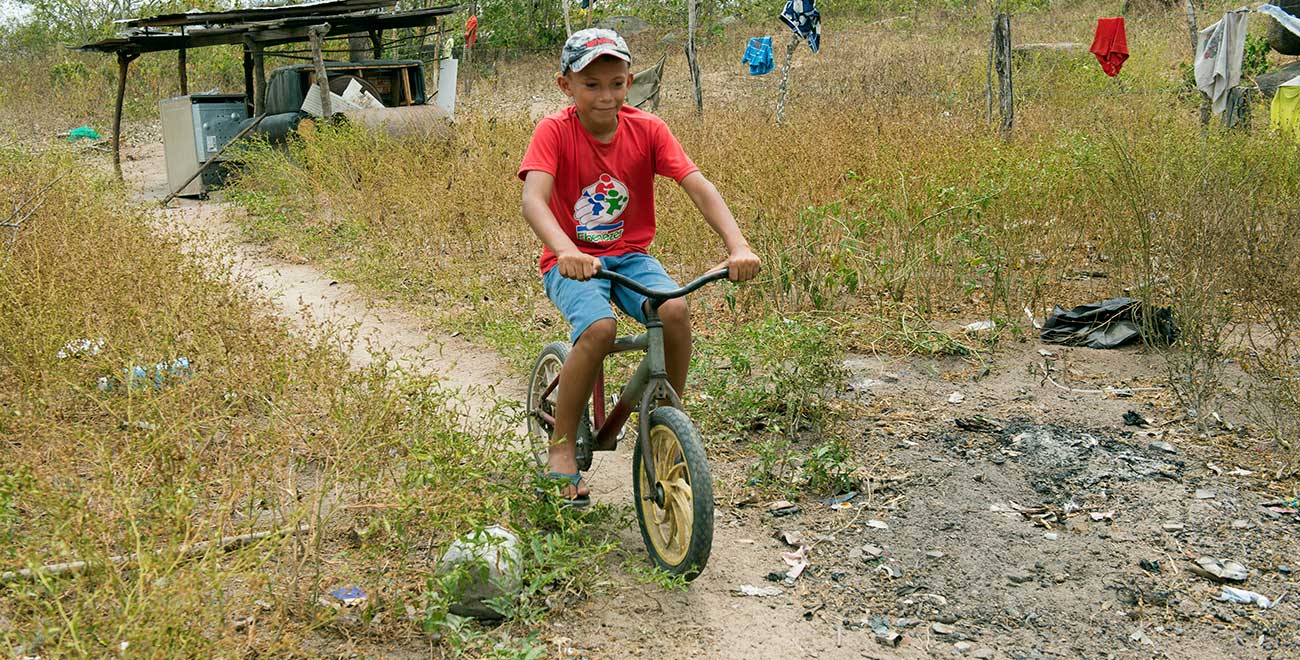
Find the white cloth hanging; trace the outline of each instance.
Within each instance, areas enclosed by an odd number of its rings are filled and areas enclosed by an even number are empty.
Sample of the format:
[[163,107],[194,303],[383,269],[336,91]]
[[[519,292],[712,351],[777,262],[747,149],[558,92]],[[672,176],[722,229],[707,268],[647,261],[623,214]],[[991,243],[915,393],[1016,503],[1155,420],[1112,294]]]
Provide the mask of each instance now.
[[1247,26],[1248,12],[1228,12],[1221,20],[1199,32],[1196,52],[1197,58],[1194,68],[1197,87],[1211,100],[1213,115],[1221,114],[1226,107],[1228,90],[1237,85],[1240,81]]
[[1300,36],[1300,19],[1292,15],[1276,5],[1266,3],[1259,6],[1254,10],[1260,13],[1266,14],[1277,20],[1280,25],[1295,35]]

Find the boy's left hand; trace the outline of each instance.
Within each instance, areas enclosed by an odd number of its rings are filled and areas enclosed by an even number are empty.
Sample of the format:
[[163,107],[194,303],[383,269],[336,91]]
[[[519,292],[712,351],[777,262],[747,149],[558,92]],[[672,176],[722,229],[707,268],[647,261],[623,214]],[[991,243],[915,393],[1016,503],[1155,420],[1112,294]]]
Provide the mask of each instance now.
[[733,250],[724,264],[729,270],[729,279],[736,282],[747,281],[757,276],[760,268],[760,258],[750,250],[747,245]]

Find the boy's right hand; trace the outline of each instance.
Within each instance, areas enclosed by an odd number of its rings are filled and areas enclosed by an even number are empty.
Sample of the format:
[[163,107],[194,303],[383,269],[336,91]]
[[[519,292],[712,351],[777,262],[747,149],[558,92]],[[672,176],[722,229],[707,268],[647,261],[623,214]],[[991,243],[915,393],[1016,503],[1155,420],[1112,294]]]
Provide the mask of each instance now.
[[601,268],[601,263],[598,258],[575,250],[557,255],[557,266],[562,277],[582,281],[586,281],[592,279],[597,271]]

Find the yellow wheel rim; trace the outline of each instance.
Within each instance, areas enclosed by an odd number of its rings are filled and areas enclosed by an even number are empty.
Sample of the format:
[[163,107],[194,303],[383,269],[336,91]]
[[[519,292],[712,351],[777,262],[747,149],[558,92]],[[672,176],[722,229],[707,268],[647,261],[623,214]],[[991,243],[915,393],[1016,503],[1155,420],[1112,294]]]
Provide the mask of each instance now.
[[[555,356],[548,356],[548,359],[539,366],[532,387],[531,399],[528,403],[533,410],[543,410],[553,416],[555,412],[555,404],[558,397],[558,388],[552,390],[549,396],[543,400],[541,394],[558,375],[564,364]],[[551,430],[550,425],[537,418],[530,416],[528,420],[529,430],[543,450],[547,448],[551,439]]]
[[642,456],[642,461],[653,461],[655,473],[664,493],[664,504],[662,508],[654,501],[655,489],[643,467],[639,472],[641,503],[645,526],[656,554],[669,565],[678,565],[683,561],[689,548],[693,529],[693,495],[690,476],[679,440],[669,427],[661,425],[650,430],[650,457]]

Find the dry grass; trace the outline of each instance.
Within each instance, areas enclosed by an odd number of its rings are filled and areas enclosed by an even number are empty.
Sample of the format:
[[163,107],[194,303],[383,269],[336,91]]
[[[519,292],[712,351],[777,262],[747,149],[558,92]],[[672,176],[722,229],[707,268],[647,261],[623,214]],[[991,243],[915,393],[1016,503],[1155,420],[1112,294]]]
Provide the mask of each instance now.
[[[432,562],[457,534],[491,522],[513,524],[529,539],[545,538],[544,554],[528,553],[530,590],[510,616],[524,625],[539,615],[539,600],[580,589],[590,575],[586,561],[609,546],[579,525],[535,504],[525,457],[511,449],[512,412],[471,425],[450,412],[455,398],[429,381],[377,368],[351,373],[331,334],[298,337],[217,266],[182,256],[178,239],[153,234],[142,210],[125,203],[121,185],[69,172],[83,167],[69,156],[40,156],[0,149],[0,178],[15,184],[0,191],[0,208],[12,208],[61,175],[0,262],[0,433],[5,475],[0,480],[0,571],[78,560],[93,564],[85,572],[0,585],[0,641],[16,653],[49,657],[316,657],[383,644],[427,648],[445,620],[446,593],[432,577]],[[120,377],[129,365],[151,365],[184,356],[193,367],[190,377],[169,379],[161,386],[97,388],[100,376]],[[268,539],[244,548],[186,558],[184,548],[225,536],[308,524],[308,533]],[[341,613],[317,602],[324,591],[352,583],[371,594],[364,610]],[[102,337],[105,349],[94,355],[61,359],[55,356],[67,340]],[[123,566],[106,567],[111,556],[130,557]]]

